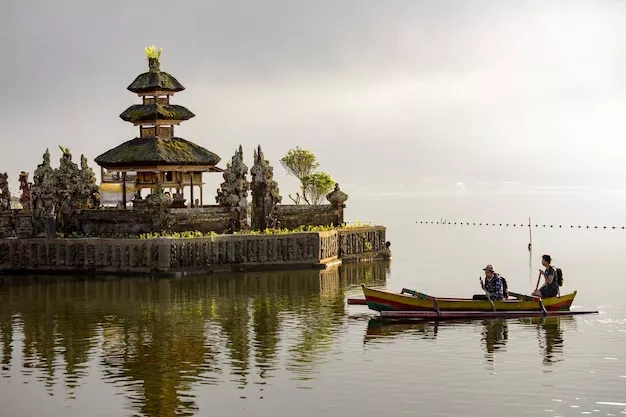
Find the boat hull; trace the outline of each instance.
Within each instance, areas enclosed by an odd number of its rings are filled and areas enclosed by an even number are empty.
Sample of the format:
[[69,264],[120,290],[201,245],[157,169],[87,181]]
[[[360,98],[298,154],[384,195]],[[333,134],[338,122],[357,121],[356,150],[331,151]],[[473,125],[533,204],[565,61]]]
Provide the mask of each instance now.
[[466,320],[479,319],[512,318],[535,317],[554,317],[593,314],[598,314],[598,311],[546,311],[545,313],[541,311],[444,311],[439,313],[431,311],[383,311],[380,313],[382,318],[397,319],[447,320],[458,320],[462,319]]
[[[455,298],[443,298],[423,297],[397,293],[369,288],[362,286],[367,306],[374,311],[437,311],[462,311],[493,311],[493,306],[489,300],[479,300]],[[496,311],[542,311],[541,305],[537,299],[508,299],[500,301],[493,301]],[[542,300],[546,311],[569,311],[577,292],[578,291],[558,297],[546,298]]]

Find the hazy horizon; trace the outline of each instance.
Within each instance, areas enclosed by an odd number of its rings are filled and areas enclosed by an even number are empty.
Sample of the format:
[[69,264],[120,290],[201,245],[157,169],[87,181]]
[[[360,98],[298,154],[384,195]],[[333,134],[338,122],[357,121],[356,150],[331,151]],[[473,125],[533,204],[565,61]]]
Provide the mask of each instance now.
[[[526,188],[553,186],[566,187],[619,188],[626,175],[625,153],[626,77],[626,3],[611,1],[500,2],[496,1],[394,1],[292,2],[190,1],[174,5],[163,0],[95,3],[68,1],[49,3],[26,0],[5,3],[0,14],[0,52],[5,59],[0,74],[6,83],[0,172],[8,171],[14,192],[21,169],[33,173],[47,147],[55,167],[61,155],[57,145],[69,146],[77,163],[82,152],[97,172],[94,157],[138,135],[138,129],[120,119],[119,114],[140,99],[125,89],[147,67],[143,47],[154,44],[162,48],[161,69],[174,75],[186,88],[171,100],[187,107],[197,116],[176,128],[175,133],[220,155],[222,168],[242,143],[246,162],[251,167],[253,149],[260,144],[273,167],[285,202],[296,189],[296,180],[287,177],[278,160],[291,148],[299,145],[316,153],[322,168],[341,184],[386,185],[416,191],[440,187],[456,191],[487,183]],[[221,175],[206,175],[209,191],[221,181]]]

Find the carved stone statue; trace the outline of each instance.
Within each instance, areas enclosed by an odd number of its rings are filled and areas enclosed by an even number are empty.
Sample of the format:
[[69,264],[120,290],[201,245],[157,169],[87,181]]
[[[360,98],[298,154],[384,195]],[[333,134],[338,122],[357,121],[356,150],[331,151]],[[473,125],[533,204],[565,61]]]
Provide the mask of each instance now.
[[281,202],[282,198],[279,193],[278,183],[273,179],[273,169],[265,159],[260,144],[254,154],[254,165],[250,171],[252,178],[251,186],[252,192],[253,218],[253,227],[261,230],[277,227],[276,206]]
[[242,147],[241,144],[232,158],[232,163],[223,173],[224,182],[220,185],[220,189],[217,190],[216,202],[221,206],[231,208],[231,228],[234,232],[249,228],[247,217],[248,211],[248,192],[250,188],[250,184],[247,179],[248,167],[244,164]]
[[79,206],[82,208],[95,208],[99,206],[100,202],[100,198],[99,189],[97,185],[97,180],[93,169],[88,166],[87,159],[84,155],[81,156],[80,182],[78,187],[79,199]]
[[342,191],[341,191],[338,183],[335,183],[335,187],[333,191],[326,196],[327,200],[335,207],[337,208],[341,207],[345,207],[344,203],[348,200],[348,195]]
[[43,156],[43,162],[37,166],[33,176],[32,195],[33,206],[35,211],[35,218],[43,223],[44,215],[53,215],[55,210],[54,170],[51,168],[50,161],[50,154],[47,148]]
[[338,210],[337,218],[335,222],[336,225],[341,225],[344,221],[344,213],[345,203],[348,199],[348,195],[342,191],[341,191],[338,183],[335,183],[335,187],[333,191],[326,196],[327,199],[331,204],[334,208]]
[[8,179],[8,175],[6,172],[0,175],[0,211],[11,211],[11,194],[9,188]]
[[162,185],[162,178],[161,174],[157,174],[156,179],[156,186],[154,192],[145,197],[146,206],[158,208],[164,208],[169,207],[173,204],[173,200],[169,193],[164,192],[164,189]]
[[31,193],[32,183],[28,182],[28,178],[29,174],[28,172],[22,171],[19,176],[20,188],[19,188],[22,193],[19,200],[24,210],[31,211],[33,207],[32,202],[32,197]]
[[72,155],[69,149],[59,146],[63,153],[60,160],[60,164],[59,168],[54,170],[54,177],[53,181],[56,192],[56,207],[58,211],[58,215],[59,225],[63,231],[70,231],[74,228],[73,219],[75,213],[75,209],[79,207],[81,202],[81,182],[82,176],[77,164],[72,161]]

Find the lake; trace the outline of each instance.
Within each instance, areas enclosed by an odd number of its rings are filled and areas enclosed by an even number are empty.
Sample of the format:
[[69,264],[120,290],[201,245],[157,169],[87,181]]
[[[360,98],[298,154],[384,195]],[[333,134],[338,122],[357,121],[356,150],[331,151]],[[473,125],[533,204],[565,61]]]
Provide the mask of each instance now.
[[[222,275],[174,279],[43,277],[2,277],[0,289],[0,411],[6,416],[189,416],[214,414],[232,416],[319,415],[376,416],[424,415],[435,416],[521,416],[626,415],[626,229],[626,195],[614,192],[548,192],[509,194],[352,194],[348,203],[348,219],[387,225],[393,261],[345,265],[332,270]],[[542,253],[552,253],[555,265],[563,269],[565,282],[562,292],[579,291],[573,308],[599,310],[601,314],[586,316],[434,323],[382,323],[364,306],[346,305],[346,297],[361,296],[361,283],[397,290],[407,287],[438,296],[468,296],[481,291],[477,280],[488,262],[507,278],[510,290],[527,293],[534,289]],[[530,216],[532,225],[532,254],[528,252]],[[447,218],[448,225],[429,224]]]

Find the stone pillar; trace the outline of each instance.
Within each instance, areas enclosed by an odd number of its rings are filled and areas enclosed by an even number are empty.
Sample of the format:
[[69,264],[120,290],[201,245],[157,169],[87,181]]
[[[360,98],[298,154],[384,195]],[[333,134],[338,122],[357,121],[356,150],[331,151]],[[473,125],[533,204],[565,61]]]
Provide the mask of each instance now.
[[171,253],[170,249],[171,243],[168,238],[158,238],[158,256],[157,269],[161,271],[166,271],[170,269],[171,261]]
[[57,218],[56,214],[49,214],[49,213],[45,215],[44,219],[44,223],[45,237],[48,238],[55,238],[57,237],[57,233],[56,222]]
[[338,182],[336,183],[333,191],[327,195],[327,199],[336,210],[337,211],[336,222],[336,226],[340,225],[344,223],[344,216],[345,202],[348,198],[348,195],[340,190]]

